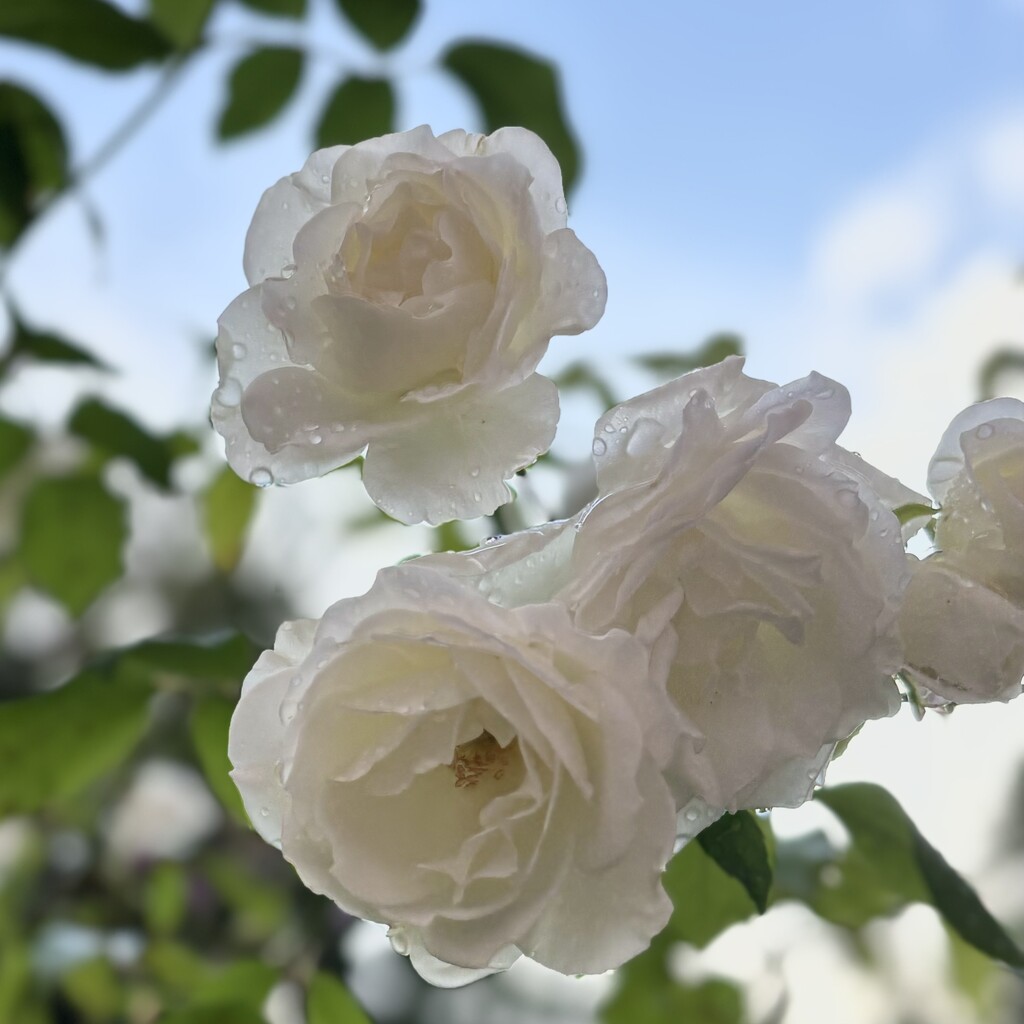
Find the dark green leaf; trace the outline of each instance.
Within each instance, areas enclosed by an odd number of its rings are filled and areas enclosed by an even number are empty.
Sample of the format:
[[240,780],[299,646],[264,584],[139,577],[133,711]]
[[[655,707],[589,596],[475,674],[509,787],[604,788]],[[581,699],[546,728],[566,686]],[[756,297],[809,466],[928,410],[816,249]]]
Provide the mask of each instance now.
[[320,971],[315,974],[309,986],[307,1002],[307,1012],[308,1024],[370,1024],[370,1020],[342,983],[332,975]]
[[442,524],[434,529],[434,543],[432,547],[435,552],[456,551],[469,550],[477,545],[466,537],[463,531],[463,525],[460,521],[454,520]]
[[121,550],[127,535],[126,516],[123,505],[106,491],[98,479],[83,476],[43,479],[37,482],[27,496],[23,508],[21,540],[18,557],[25,569],[29,582],[62,603],[74,615],[80,615],[101,591],[120,576],[122,569]]
[[258,653],[253,644],[240,634],[232,633],[218,636],[205,642],[188,639],[168,639],[146,641],[117,655],[121,661],[143,672],[153,672],[196,680],[231,683],[236,694],[243,678],[251,668]]
[[702,948],[728,927],[757,913],[757,908],[743,885],[724,871],[704,850],[698,842],[690,842],[670,860],[663,879],[664,886],[673,903],[675,910],[665,933],[675,939]]
[[171,49],[167,40],[149,23],[129,16],[113,5],[102,0],[6,0],[0,7],[0,34],[54,49],[73,59],[111,70],[119,70],[134,67],[141,63],[166,57]]
[[94,367],[100,369],[107,369],[106,365],[91,353],[57,334],[35,330],[29,327],[15,314],[13,318],[14,333],[9,358],[27,358],[37,362],[52,363],[62,363]]
[[725,815],[699,833],[698,841],[705,852],[729,875],[742,884],[758,909],[763,914],[767,908],[773,873],[765,837],[754,815],[747,810]]
[[88,441],[106,456],[127,458],[135,464],[143,475],[159,486],[166,489],[170,486],[170,471],[174,456],[167,440],[158,438],[146,431],[125,413],[110,407],[97,399],[87,399],[74,412],[68,424],[69,433]]
[[871,784],[852,784],[819,791],[815,796],[838,816],[850,833],[852,845],[851,854],[858,854],[867,865],[866,880],[891,891],[894,910],[911,901],[929,902],[964,940],[990,956],[1016,967],[1024,967],[1024,953],[981,903],[976,893],[924,838],[896,800],[882,788]]
[[394,46],[406,36],[420,13],[420,0],[337,0],[338,5],[349,22],[377,49],[386,50]]
[[209,784],[214,793],[236,821],[247,826],[249,822],[238,791],[228,774],[232,767],[227,755],[229,724],[236,702],[212,695],[198,701],[193,710],[190,721],[190,731],[199,761]]
[[393,131],[395,107],[394,94],[389,80],[349,76],[340,83],[327,102],[316,128],[315,143],[318,149],[340,144],[352,144]]
[[296,18],[301,18],[305,14],[306,6],[306,0],[242,0],[243,4],[249,8],[264,14]]
[[202,497],[206,533],[213,561],[217,568],[226,573],[233,570],[241,557],[249,524],[255,507],[258,490],[240,478],[230,468],[225,467]]
[[0,480],[18,464],[31,447],[34,437],[33,431],[22,425],[0,417]]
[[0,704],[0,761],[5,767],[0,776],[0,815],[29,812],[76,795],[88,785],[117,767],[134,748],[146,727],[149,692],[137,679],[123,673],[105,673],[87,670],[58,690]]
[[280,47],[255,50],[237,63],[231,73],[228,85],[228,102],[220,116],[217,131],[219,139],[229,139],[264,126],[280,113],[296,91],[301,76],[303,55],[299,49]]
[[665,379],[671,379],[696,369],[716,364],[729,356],[742,354],[742,339],[737,335],[729,333],[720,333],[712,336],[698,349],[690,353],[661,353],[642,355],[634,358],[634,362]]
[[450,48],[443,57],[443,65],[464,83],[479,103],[488,132],[503,126],[522,126],[534,131],[545,141],[560,163],[566,193],[570,192],[578,177],[580,161],[579,150],[564,113],[557,70],[553,64],[526,52],[499,44],[484,42],[462,42]]
[[212,10],[215,0],[150,0],[150,16],[153,23],[180,49],[190,49],[198,43],[207,20]]
[[[0,82],[0,246],[9,246],[29,222],[40,199],[48,193],[61,188],[66,182],[68,154],[63,129],[48,107],[33,94],[13,84]],[[0,25],[5,16],[0,10]]]
[[980,398],[984,400],[995,397],[1000,391],[1000,378],[1007,374],[1015,372],[1019,373],[1024,372],[1024,351],[1013,348],[1001,348],[987,358],[979,371],[979,384]]

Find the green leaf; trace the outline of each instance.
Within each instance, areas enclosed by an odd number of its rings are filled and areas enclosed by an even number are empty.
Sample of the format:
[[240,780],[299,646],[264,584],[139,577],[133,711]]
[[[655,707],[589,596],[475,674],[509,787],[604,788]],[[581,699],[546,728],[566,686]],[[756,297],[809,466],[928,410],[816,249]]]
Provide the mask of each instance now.
[[935,515],[939,510],[930,506],[918,503],[911,503],[899,507],[893,510],[896,517],[901,526],[905,525],[917,519],[929,519]]
[[591,392],[596,398],[602,410],[607,410],[618,404],[618,400],[615,396],[610,386],[601,375],[586,362],[576,361],[567,366],[552,379],[561,391],[579,390]]
[[339,7],[349,22],[378,50],[388,50],[406,37],[420,13],[421,7],[420,0],[336,0]]
[[123,1011],[124,989],[114,968],[106,957],[96,957],[76,964],[60,977],[60,985],[70,1003],[82,1013],[86,1021],[106,1021],[120,1019]]
[[819,791],[815,796],[839,817],[850,833],[852,861],[877,888],[889,890],[894,911],[909,902],[917,901],[931,904],[962,939],[988,955],[1015,967],[1024,967],[1024,953],[983,905],[972,888],[924,838],[896,800],[882,788],[871,784],[851,784]]
[[600,1020],[608,1024],[740,1024],[744,1021],[743,998],[737,986],[714,978],[692,987],[673,980],[664,969],[653,973],[643,963],[646,953],[625,965],[618,973],[619,987],[609,1001],[601,1008]]
[[228,775],[232,767],[227,754],[229,724],[236,702],[212,695],[198,701],[193,710],[190,720],[190,733],[201,766],[211,789],[235,820],[248,827],[249,821],[238,790]]
[[742,884],[761,914],[766,911],[772,884],[773,872],[765,837],[754,815],[747,810],[732,814],[726,814],[702,831],[697,838],[701,847],[726,873]]
[[266,125],[283,110],[297,89],[301,75],[303,60],[302,50],[280,47],[255,50],[237,63],[231,73],[228,85],[228,101],[219,119],[217,134],[220,139],[233,138]]
[[37,331],[29,327],[15,314],[13,318],[14,333],[9,358],[27,358],[37,362],[48,363],[60,363],[87,366],[99,369],[110,369],[104,363],[91,353],[57,334],[50,332]]
[[395,100],[391,83],[385,79],[350,76],[342,81],[331,95],[320,117],[315,134],[315,143],[318,149],[339,144],[352,144],[391,132],[394,128]]
[[264,14],[295,18],[300,18],[304,16],[306,8],[306,0],[241,0],[246,7]]
[[174,863],[166,863],[155,866],[146,880],[143,896],[144,917],[148,929],[156,935],[168,935],[178,930],[184,919],[187,908],[188,890],[188,879],[182,867]]
[[130,17],[115,6],[102,0],[8,0],[0,6],[0,34],[54,49],[71,58],[110,70],[122,70],[167,56],[171,49],[165,37],[147,22]]
[[[67,179],[68,153],[63,129],[49,108],[35,95],[9,82],[0,84],[0,246],[9,246],[31,220],[38,203],[43,196],[62,187]],[[0,26],[6,15],[0,8]],[[33,5],[7,4],[8,8]]]
[[724,871],[698,842],[690,842],[670,860],[663,879],[663,884],[675,908],[666,931],[673,938],[701,949],[732,924],[745,920],[757,912],[757,907],[743,885]]
[[157,438],[141,427],[128,415],[94,398],[85,400],[75,411],[68,424],[68,432],[89,442],[107,457],[123,457],[133,462],[144,476],[160,487],[166,489],[170,488],[170,470],[175,457],[169,440]]
[[315,974],[309,986],[306,1011],[309,1024],[371,1024],[370,1019],[340,981],[332,975],[320,971]]
[[119,577],[122,571],[122,547],[127,536],[126,515],[123,505],[106,491],[98,479],[87,476],[40,479],[26,497],[22,512],[22,531],[18,557],[25,569],[29,582],[62,603],[74,615],[80,615],[103,589]]
[[258,652],[254,645],[241,634],[231,633],[226,635],[222,634],[205,641],[198,641],[194,638],[149,640],[118,654],[120,662],[142,672],[153,672],[207,682],[227,682],[232,684],[232,693],[237,694],[242,679],[252,667]]
[[456,519],[442,524],[434,529],[434,542],[431,549],[436,552],[443,552],[450,551],[455,552],[469,550],[476,546],[474,542],[468,539],[463,532],[463,524]]
[[0,418],[0,480],[18,464],[31,447],[34,439],[34,434],[29,428],[4,418]]
[[742,354],[742,337],[731,333],[720,333],[711,336],[701,347],[690,353],[655,353],[638,356],[632,361],[664,379],[671,379],[700,368],[716,364],[729,356]]
[[1024,372],[1024,350],[1006,347],[998,350],[991,354],[985,361],[979,371],[978,384],[981,400],[989,399],[998,396],[1000,389],[999,379],[1007,374],[1015,372]]
[[30,812],[71,797],[121,764],[138,742],[146,727],[149,690],[131,675],[87,670],[58,690],[0,704],[0,761],[5,767],[0,776],[0,815]]
[[150,19],[179,49],[187,50],[193,47],[199,42],[203,29],[212,10],[215,0],[150,0]]
[[171,1012],[158,1018],[157,1024],[265,1024],[265,1019],[258,1009],[242,1003],[193,1007],[189,1009]]
[[570,192],[578,177],[580,164],[580,154],[563,109],[558,72],[553,64],[524,51],[489,42],[462,42],[451,47],[442,58],[443,65],[469,89],[481,107],[487,132],[503,126],[523,126],[535,132],[545,141],[560,163],[566,193]]
[[203,496],[203,511],[206,533],[213,561],[217,568],[224,573],[231,572],[241,558],[249,525],[256,504],[258,489],[239,478],[229,467],[225,467]]

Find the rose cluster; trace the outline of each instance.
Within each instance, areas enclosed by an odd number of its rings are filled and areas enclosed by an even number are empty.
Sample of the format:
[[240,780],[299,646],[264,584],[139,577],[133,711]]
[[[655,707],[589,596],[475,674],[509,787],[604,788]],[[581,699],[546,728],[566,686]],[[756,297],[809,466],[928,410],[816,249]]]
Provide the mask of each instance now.
[[[1019,692],[1024,663],[1024,404],[1003,400],[971,408],[954,420],[931,465],[930,488],[939,508],[836,443],[851,411],[846,389],[817,373],[783,386],[747,377],[735,356],[626,402],[600,417],[591,443],[597,494],[577,515],[495,540],[473,551],[426,556],[381,572],[368,594],[336,603],[320,620],[286,623],[246,679],[229,735],[233,774],[256,829],[292,862],[305,884],[353,914],[390,925],[391,942],[435,985],[456,985],[507,967],[522,954],[568,974],[604,972],[644,950],[672,912],[660,876],[675,847],[727,810],[799,804],[808,799],[837,746],[869,719],[890,715],[900,706],[899,677],[926,702],[1008,699]],[[364,480],[371,497],[395,519],[433,522],[488,513],[509,496],[504,480],[547,450],[557,418],[556,388],[533,371],[553,334],[586,330],[601,316],[606,289],[600,267],[568,228],[557,163],[537,137],[519,128],[485,137],[423,129],[314,154],[301,171],[268,190],[245,245],[249,288],[223,315],[218,343],[221,379],[212,410],[233,467],[256,483],[291,482],[325,472],[365,453]],[[936,552],[921,561],[904,551],[909,534],[927,522],[934,527]]]

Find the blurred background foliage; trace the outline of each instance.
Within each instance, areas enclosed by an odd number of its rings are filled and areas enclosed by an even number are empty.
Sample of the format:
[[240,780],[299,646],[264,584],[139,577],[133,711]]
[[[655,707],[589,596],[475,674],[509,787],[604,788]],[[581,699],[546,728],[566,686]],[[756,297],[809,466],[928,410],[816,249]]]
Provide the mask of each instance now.
[[[8,636],[49,615],[67,622],[58,639],[0,651],[0,1021],[12,1024],[250,1024],[357,1024],[364,1021],[601,1020],[611,1024],[767,1024],[786,1020],[786,988],[759,990],[694,967],[700,952],[736,925],[786,904],[816,918],[856,963],[885,973],[870,926],[915,904],[927,905],[944,920],[948,986],[961,1021],[1016,1020],[1024,1008],[1012,971],[1024,968],[1019,947],[883,789],[855,784],[820,792],[825,827],[796,839],[776,839],[768,815],[743,812],[720,820],[674,858],[665,880],[678,911],[651,949],[610,978],[558,987],[541,971],[525,968],[454,993],[428,990],[403,960],[384,950],[379,936],[301,886],[287,863],[252,832],[227,772],[226,729],[242,678],[281,620],[295,614],[272,579],[236,576],[262,494],[224,467],[204,422],[160,434],[140,423],[137,413],[90,394],[77,403],[59,431],[0,415],[0,613]],[[306,0],[154,0],[135,14],[104,0],[8,0],[0,6],[0,35],[114,76],[144,66],[156,69],[151,90],[108,138],[92,140],[86,156],[73,151],[62,115],[23,81],[0,81],[0,284],[9,330],[0,359],[0,383],[40,363],[93,381],[118,372],[108,355],[23,318],[5,273],[23,241],[65,196],[82,201],[97,241],[103,238],[103,213],[78,191],[128,144],[191,64],[216,45],[207,28],[220,7],[239,4],[267,24],[306,18]],[[381,56],[378,74],[342,73],[313,110],[294,104],[309,54],[299,46],[246,45],[208,111],[197,111],[197,132],[208,114],[224,146],[285,116],[306,121],[310,148],[355,141],[396,129],[396,98],[386,54],[416,28],[421,0],[336,0],[336,32],[358,36]],[[584,163],[552,61],[497,40],[453,39],[435,60],[477,103],[481,131],[515,123],[537,130],[557,155],[570,191]],[[520,499],[481,524],[444,524],[426,538],[426,549],[460,549],[491,535],[571,512],[592,493],[586,469],[549,454],[519,482]],[[160,556],[163,526],[146,501],[152,496],[178,499],[200,525],[204,575],[176,576],[173,550]],[[653,384],[742,350],[741,338],[722,332],[687,351],[638,355],[636,366]],[[601,412],[624,397],[597,367],[577,360],[557,374],[562,393],[581,393]],[[129,603],[159,600],[171,629],[122,647],[117,623]],[[1020,351],[999,350],[982,369],[981,391],[994,392],[1001,374],[1024,366]],[[360,544],[389,522],[368,509],[346,525]],[[1005,855],[1019,857],[1024,844],[1019,826]],[[892,1020],[925,1022],[911,1007]]]

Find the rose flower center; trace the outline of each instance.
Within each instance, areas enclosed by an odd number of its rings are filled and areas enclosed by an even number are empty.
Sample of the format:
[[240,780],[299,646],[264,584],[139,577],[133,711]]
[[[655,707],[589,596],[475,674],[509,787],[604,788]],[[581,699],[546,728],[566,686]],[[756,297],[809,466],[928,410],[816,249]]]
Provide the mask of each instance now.
[[498,782],[504,777],[512,756],[516,752],[517,740],[513,739],[506,748],[501,747],[496,739],[488,732],[484,731],[475,739],[455,747],[453,759],[448,766],[454,772],[456,788],[474,787],[487,776]]

